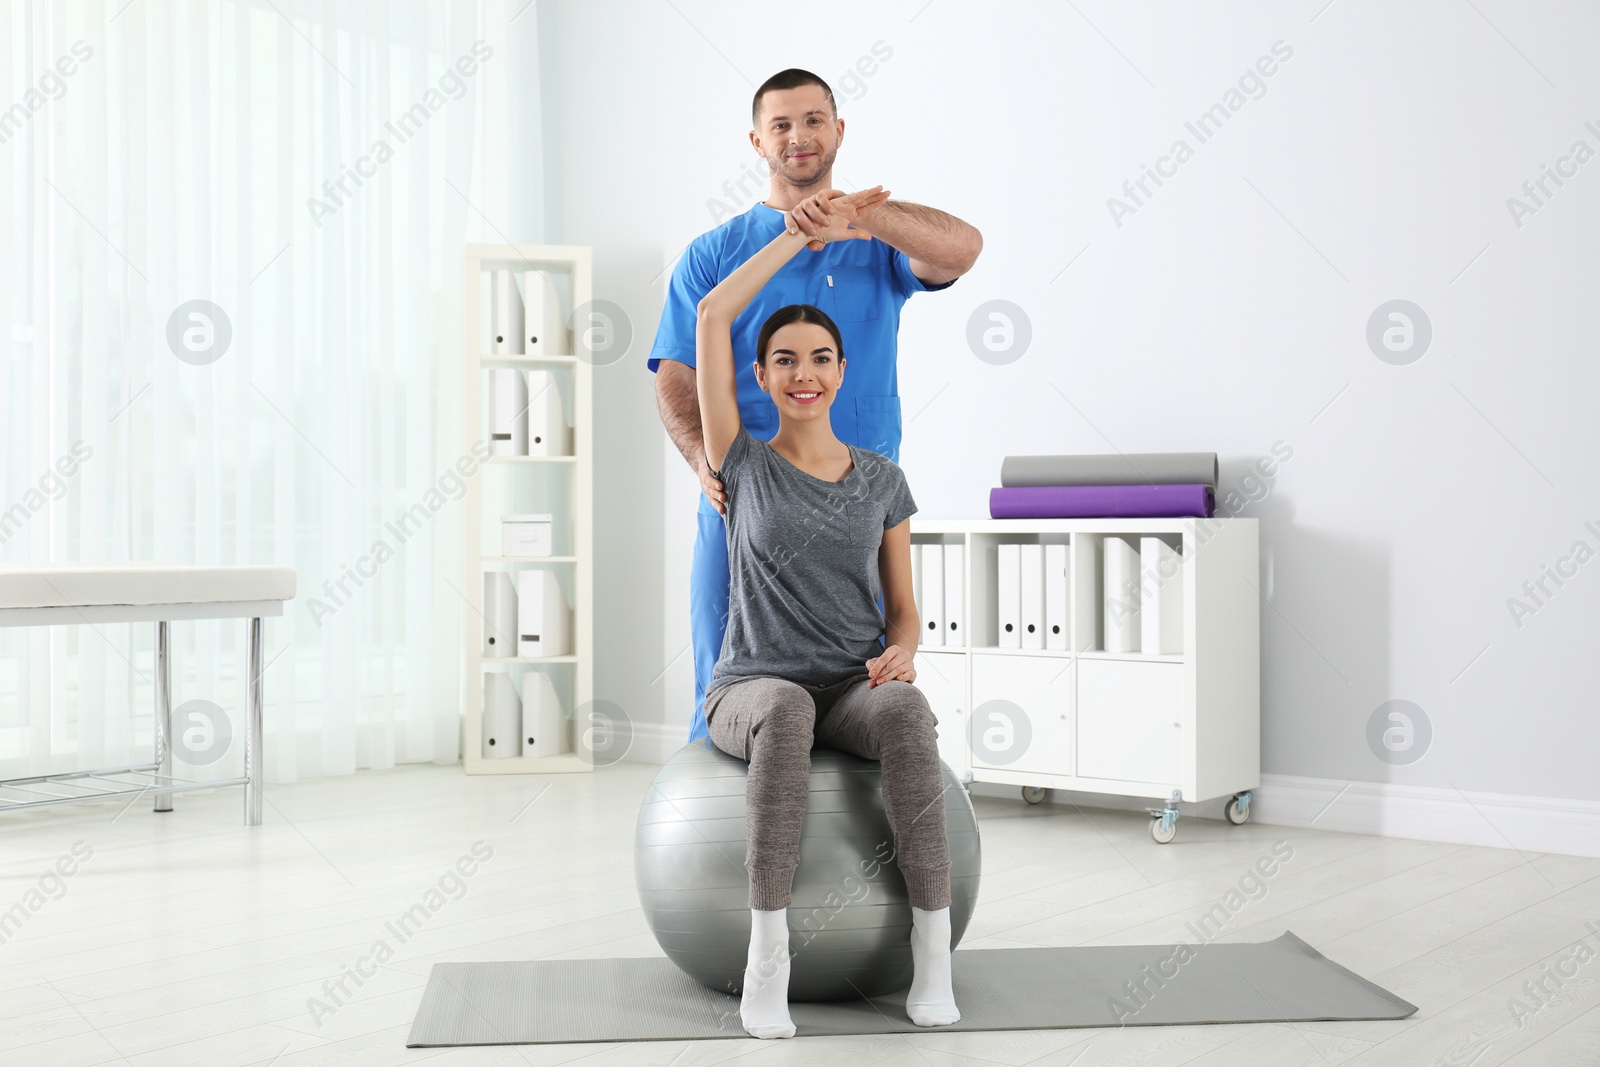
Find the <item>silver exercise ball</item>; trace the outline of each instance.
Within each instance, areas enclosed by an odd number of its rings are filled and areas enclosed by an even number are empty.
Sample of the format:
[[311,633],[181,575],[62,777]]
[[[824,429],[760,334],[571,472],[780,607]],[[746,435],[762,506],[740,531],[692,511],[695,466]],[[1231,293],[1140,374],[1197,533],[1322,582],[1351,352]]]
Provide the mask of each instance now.
[[[809,793],[788,919],[791,952],[790,1001],[821,1001],[871,997],[908,989],[914,977],[909,939],[912,917],[906,885],[894,861],[893,837],[882,798],[879,762],[819,747],[811,751]],[[645,918],[665,954],[682,970],[711,989],[741,994],[751,932],[746,857],[745,795],[748,764],[702,739],[684,747],[662,766],[640,808],[635,842],[635,873]],[[941,764],[951,869],[951,948],[957,947],[975,908],[982,856],[976,818],[968,793],[947,765]]]

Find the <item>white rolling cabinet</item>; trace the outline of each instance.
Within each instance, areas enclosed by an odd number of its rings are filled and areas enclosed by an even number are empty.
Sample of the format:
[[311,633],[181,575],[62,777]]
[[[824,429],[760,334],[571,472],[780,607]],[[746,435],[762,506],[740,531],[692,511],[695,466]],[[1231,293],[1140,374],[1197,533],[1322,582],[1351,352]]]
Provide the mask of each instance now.
[[[1236,824],[1248,818],[1251,794],[1259,785],[1259,656],[1258,521],[1251,518],[1153,518],[912,521],[912,541],[964,553],[963,647],[917,651],[918,682],[939,716],[941,756],[965,781],[1020,785],[1024,799],[1037,804],[1049,788],[1158,799],[1163,806],[1152,809],[1151,836],[1163,844],[1176,835],[1177,804],[1229,797],[1225,815]],[[1044,628],[1064,627],[1070,636],[1065,649],[1002,648],[1000,583],[1021,580],[1004,569],[1000,544],[1061,546],[1047,556],[1064,562],[1065,604],[1054,598]],[[1143,546],[1136,580],[1127,588],[1106,588],[1104,538],[1116,534]],[[1146,629],[1165,643],[1159,651],[1107,651],[1107,626],[1142,643],[1137,619],[1124,627],[1128,612],[1164,613],[1165,625]],[[965,731],[946,731],[958,718],[964,711]]]
[[968,709],[967,705],[968,679],[967,657],[959,652],[918,652],[915,658],[917,677],[914,684],[922,691],[935,715],[937,722],[939,755],[958,777],[967,780],[972,773],[967,738]]

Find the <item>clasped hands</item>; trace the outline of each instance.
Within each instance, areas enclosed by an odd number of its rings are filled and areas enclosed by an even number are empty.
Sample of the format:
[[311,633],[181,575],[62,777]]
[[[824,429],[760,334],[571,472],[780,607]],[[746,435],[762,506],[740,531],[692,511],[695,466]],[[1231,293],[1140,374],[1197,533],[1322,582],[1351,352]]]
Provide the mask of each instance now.
[[888,201],[890,194],[881,185],[847,194],[835,189],[828,189],[808,197],[787,213],[786,227],[789,234],[803,233],[811,239],[807,244],[808,250],[817,251],[832,241],[855,239],[874,239],[869,227],[876,210]]

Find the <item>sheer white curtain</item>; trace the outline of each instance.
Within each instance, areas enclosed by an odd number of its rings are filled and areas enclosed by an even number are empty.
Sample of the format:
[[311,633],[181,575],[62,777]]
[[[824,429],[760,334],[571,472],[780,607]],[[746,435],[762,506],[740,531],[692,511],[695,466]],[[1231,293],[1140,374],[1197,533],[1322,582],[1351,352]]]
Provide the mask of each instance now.
[[[265,623],[266,773],[269,782],[458,757],[462,593],[458,459],[463,454],[459,339],[462,241],[508,241],[504,180],[486,181],[475,163],[485,141],[507,138],[508,65],[535,63],[533,18],[493,0],[348,4],[268,0],[211,2],[12,2],[0,25],[0,281],[0,341],[8,345],[0,385],[0,563],[145,559],[294,566],[301,591],[284,616]],[[149,759],[154,624],[0,629],[0,778],[92,768]],[[174,706],[210,701],[243,722],[243,623],[174,623]],[[209,749],[204,718],[177,714],[178,752]],[[220,760],[177,772],[201,780],[240,773],[239,737]]]

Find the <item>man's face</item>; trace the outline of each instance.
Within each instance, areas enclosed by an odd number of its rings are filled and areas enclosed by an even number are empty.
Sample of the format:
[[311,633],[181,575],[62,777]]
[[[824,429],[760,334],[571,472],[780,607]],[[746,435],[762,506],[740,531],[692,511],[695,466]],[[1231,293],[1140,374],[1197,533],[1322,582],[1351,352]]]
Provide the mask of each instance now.
[[767,161],[770,172],[793,186],[804,188],[814,185],[830,173],[844,130],[844,121],[833,117],[824,89],[814,84],[792,89],[768,91],[762,98],[761,127],[751,133],[751,142]]

